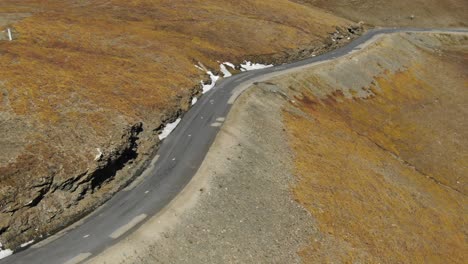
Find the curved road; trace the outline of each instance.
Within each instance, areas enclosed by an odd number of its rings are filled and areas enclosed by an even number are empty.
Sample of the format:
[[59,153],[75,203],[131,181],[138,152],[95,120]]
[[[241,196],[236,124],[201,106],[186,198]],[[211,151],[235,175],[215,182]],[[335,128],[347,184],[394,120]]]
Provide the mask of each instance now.
[[244,72],[223,80],[201,98],[196,105],[187,112],[178,126],[163,142],[151,166],[131,185],[118,193],[95,212],[70,228],[29,248],[4,259],[0,260],[0,264],[13,263],[45,263],[49,264],[60,263],[78,263],[87,259],[114,244],[140,226],[144,221],[157,213],[165,206],[180,192],[196,173],[218,132],[235,99],[254,82],[262,81],[281,74],[322,63],[348,54],[358,50],[375,40],[376,36],[400,32],[427,32],[468,33],[467,29],[459,29],[449,30],[406,28],[408,29],[387,28],[371,30],[344,47],[319,56],[292,63],[254,71]]

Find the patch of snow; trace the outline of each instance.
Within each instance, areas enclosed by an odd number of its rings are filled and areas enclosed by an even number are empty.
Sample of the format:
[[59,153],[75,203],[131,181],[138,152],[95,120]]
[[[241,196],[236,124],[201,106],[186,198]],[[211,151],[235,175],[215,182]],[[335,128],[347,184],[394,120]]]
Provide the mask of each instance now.
[[229,62],[224,62],[223,64],[233,69],[235,69],[235,65]]
[[193,97],[192,99],[192,103],[191,101],[192,106],[196,104],[198,100],[198,98],[197,97]]
[[21,248],[25,247],[35,242],[33,241],[35,240],[31,240],[31,241],[26,242],[20,245]]
[[203,87],[202,93],[204,94],[205,93],[212,89],[216,84],[217,80],[221,77],[215,75],[210,71],[209,71],[206,73],[210,76],[211,82],[210,84],[204,84],[203,81],[201,82]]
[[227,69],[225,65],[224,64],[220,64],[220,69],[224,76],[223,76],[224,78],[231,77],[232,75]]
[[253,63],[249,61],[244,61],[244,63],[240,65],[241,67],[241,71],[248,71],[262,69],[272,67],[274,66],[272,64],[268,65],[257,63]]
[[11,31],[9,27],[7,30],[7,31],[9,39],[9,41],[12,41],[13,40],[12,37]]
[[100,148],[96,148],[96,149],[98,153],[95,157],[94,161],[96,161],[102,158],[103,154]]
[[13,251],[9,249],[3,249],[3,246],[1,242],[0,243],[0,259],[2,259],[7,257],[13,254]]
[[13,251],[9,249],[3,249],[5,250],[0,250],[0,259],[6,258],[7,257],[13,254]]
[[204,69],[197,65],[194,65],[196,68],[202,71],[206,71]]
[[182,118],[178,118],[177,120],[171,123],[167,124],[161,133],[160,135],[159,133],[159,139],[161,140],[167,137],[177,126],[180,123],[181,119]]

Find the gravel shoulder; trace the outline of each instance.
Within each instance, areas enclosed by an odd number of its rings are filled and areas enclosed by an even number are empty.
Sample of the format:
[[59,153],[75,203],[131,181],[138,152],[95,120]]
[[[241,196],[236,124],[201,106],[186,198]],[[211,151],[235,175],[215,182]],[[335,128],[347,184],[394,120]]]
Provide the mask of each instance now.
[[179,196],[162,212],[150,220],[120,243],[110,248],[88,263],[273,263],[296,263],[300,262],[296,252],[306,245],[310,236],[315,231],[308,213],[291,199],[290,186],[295,183],[292,174],[292,154],[288,148],[281,120],[280,106],[286,102],[282,97],[266,89],[255,87],[242,95],[233,107],[206,158],[195,177]]

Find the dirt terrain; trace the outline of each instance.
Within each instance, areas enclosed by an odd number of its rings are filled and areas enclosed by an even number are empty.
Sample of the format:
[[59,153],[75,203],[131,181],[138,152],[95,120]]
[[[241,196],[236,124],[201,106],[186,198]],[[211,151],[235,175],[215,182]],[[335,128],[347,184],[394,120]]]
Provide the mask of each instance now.
[[[219,70],[219,62],[228,61],[238,64],[244,60],[274,63],[290,60],[329,50],[348,41],[360,30],[354,26],[353,34],[347,29],[354,24],[350,21],[287,1],[189,1],[121,1],[71,1],[5,0],[0,3],[0,113],[0,239],[3,245],[11,249],[31,239],[36,240],[67,224],[96,207],[129,181],[141,168],[158,145],[158,134],[163,124],[173,120],[189,107],[193,96],[200,94],[200,80],[208,78],[206,74],[194,67],[199,62],[215,72]],[[11,28],[13,41],[8,40],[6,29]]]
[[398,263],[464,263],[466,258],[466,210],[468,142],[467,99],[468,34],[405,34],[388,35],[353,55],[256,84],[244,93],[234,105],[199,171],[186,189],[159,215],[154,217],[123,241],[105,251],[90,263]]

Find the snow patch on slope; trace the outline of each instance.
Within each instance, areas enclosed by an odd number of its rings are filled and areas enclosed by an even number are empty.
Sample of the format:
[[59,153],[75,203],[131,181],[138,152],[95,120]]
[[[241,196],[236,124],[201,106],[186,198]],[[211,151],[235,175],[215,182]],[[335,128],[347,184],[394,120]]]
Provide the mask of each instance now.
[[97,153],[94,159],[94,161],[96,161],[102,158],[103,154],[100,148],[96,148]]
[[220,64],[220,69],[224,76],[223,76],[224,78],[231,77],[232,75],[228,70],[224,64]]
[[4,249],[6,250],[0,250],[0,259],[6,258],[7,257],[13,254],[13,251],[9,249]]
[[204,71],[204,69],[197,65],[194,65],[196,68],[202,71]]
[[21,248],[23,248],[32,244],[33,242],[34,244],[34,240],[32,240],[27,242],[26,242],[20,245]]
[[3,246],[1,242],[0,243],[0,259],[6,258],[7,257],[13,254],[13,251],[10,249],[3,249]]
[[158,136],[160,140],[161,140],[167,137],[177,126],[180,123],[181,119],[182,118],[178,118],[177,120],[173,122],[166,125],[160,135]]
[[229,62],[224,62],[223,64],[233,69],[235,69],[235,65]]
[[[214,88],[217,82],[221,78],[219,75],[215,75],[212,71],[206,71],[206,73],[210,78],[210,83],[205,83],[202,81],[200,81],[202,86],[202,93],[204,94]],[[248,71],[262,69],[271,67],[275,66],[271,64],[267,65],[258,63],[253,63],[250,61],[245,61],[240,66],[241,71]],[[227,67],[228,67],[234,70],[237,68],[233,63],[227,62],[223,62],[221,63],[218,61],[221,73],[223,74],[223,78],[227,78],[232,76],[232,74]],[[198,65],[193,65],[198,69],[205,72],[203,64],[202,65],[199,61]],[[191,102],[192,106],[196,104],[199,98],[194,97]]]
[[210,76],[211,82],[210,84],[204,84],[202,80],[201,82],[203,87],[202,93],[204,94],[210,90],[215,87],[216,83],[220,77],[215,75],[210,71],[209,71],[206,73]]
[[249,61],[244,61],[244,63],[240,65],[241,67],[241,71],[248,71],[262,69],[271,67],[275,66],[272,64],[268,65],[257,63],[253,63]]

